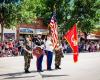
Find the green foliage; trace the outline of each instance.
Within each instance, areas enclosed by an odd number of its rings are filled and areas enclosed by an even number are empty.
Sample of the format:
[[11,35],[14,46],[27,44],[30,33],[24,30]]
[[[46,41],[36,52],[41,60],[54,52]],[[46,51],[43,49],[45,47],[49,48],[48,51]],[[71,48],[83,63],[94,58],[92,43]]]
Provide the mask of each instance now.
[[75,10],[73,11],[73,15],[76,15],[78,20],[79,20],[81,25],[77,27],[82,28],[80,29],[84,32],[88,32],[87,33],[91,31],[93,26],[93,24],[92,24],[94,19],[95,19],[96,10],[94,8],[94,4],[96,0],[76,0],[75,3]]
[[16,6],[13,5],[15,4],[4,4],[0,7],[0,12],[1,12],[0,16],[1,14],[0,18],[1,16],[0,20],[1,19],[3,20],[0,22],[4,22],[4,27],[5,27],[9,28],[10,24],[11,26],[17,24],[16,20],[17,16],[16,14],[17,10],[16,11]]
[[0,0],[0,3],[7,3],[5,4],[13,3],[17,3],[21,1],[19,0]]
[[100,0],[97,0],[95,3],[94,8],[96,11],[96,15],[95,20],[96,24],[100,23]]
[[20,2],[20,4],[17,8],[18,10],[17,15],[18,23],[32,23],[33,19],[36,18],[36,15],[34,11],[35,11],[35,5],[37,4],[33,3],[36,1],[32,0],[22,0],[24,1]]
[[59,31],[64,33],[71,27],[73,27],[71,26],[79,21],[78,28],[82,30],[84,32],[88,33],[95,27],[93,27],[100,19],[99,17],[100,13],[99,6],[100,8],[99,3],[100,3],[99,0],[54,0],[56,1],[49,0],[45,0],[47,1],[46,5],[48,6],[46,6],[48,10],[49,13],[50,11],[52,16],[53,11],[56,11],[56,16],[58,23],[60,31],[59,29]]
[[[68,5],[67,2],[69,1],[66,0],[66,2],[65,4],[65,0],[44,0],[40,3],[42,3],[42,6],[37,7],[37,11],[36,9],[37,13],[38,18],[39,17],[43,17],[45,19],[45,23],[47,23],[47,26],[50,22],[50,20],[53,14],[53,12],[56,12],[56,17],[58,24],[58,25],[60,28],[62,24],[63,25],[64,20],[66,20],[67,16],[66,16],[68,12],[67,5]],[[39,11],[38,12],[38,10],[39,10]]]
[[10,4],[2,3],[0,5],[0,23],[3,23],[4,24],[3,27],[10,28],[16,26],[17,24],[24,23],[32,23],[33,19],[36,18],[36,12],[35,14],[36,9],[35,11],[36,7],[36,6],[38,2],[34,0],[21,0],[20,3],[16,4],[17,3],[8,3]]
[[0,19],[1,19],[0,21],[3,21],[4,22],[4,26],[10,28],[12,26],[17,25],[15,24],[26,23],[32,23],[33,19],[37,18],[38,17],[43,17],[45,21],[43,22],[48,25],[52,16],[54,11],[56,12],[56,17],[58,24],[60,30],[58,30],[62,33],[65,33],[75,22],[76,24],[78,20],[79,21],[78,28],[82,30],[82,31],[86,31],[87,33],[90,32],[93,27],[94,24],[99,22],[100,22],[100,0],[20,0],[20,3],[16,4],[12,3],[6,4],[4,3],[0,4]]
[[[0,6],[0,17],[1,31],[1,39],[3,36],[3,29],[4,27],[9,28],[16,27],[18,24],[23,23],[28,23],[28,24],[33,22],[33,19],[36,18],[36,9],[37,7],[35,6],[40,5],[40,0],[19,0],[21,1],[15,0],[14,1],[16,2],[11,1],[13,0],[8,0],[12,2],[4,2],[2,3],[1,1]],[[15,1],[18,1],[19,2],[17,2]]]

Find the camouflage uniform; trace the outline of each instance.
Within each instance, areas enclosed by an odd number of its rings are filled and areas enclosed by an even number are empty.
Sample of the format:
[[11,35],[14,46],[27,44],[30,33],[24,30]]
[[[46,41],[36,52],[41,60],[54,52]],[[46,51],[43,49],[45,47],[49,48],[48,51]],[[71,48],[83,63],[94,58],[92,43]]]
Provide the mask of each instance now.
[[[24,58],[25,64],[24,65],[24,69],[26,73],[29,72],[28,70],[30,66],[31,59],[33,58],[31,53],[30,53],[25,50],[24,51]],[[30,51],[33,49],[28,45],[25,45],[25,48]]]
[[62,69],[59,67],[61,63],[61,59],[63,55],[62,52],[62,50],[61,49],[57,49],[57,51],[55,48],[55,69]]

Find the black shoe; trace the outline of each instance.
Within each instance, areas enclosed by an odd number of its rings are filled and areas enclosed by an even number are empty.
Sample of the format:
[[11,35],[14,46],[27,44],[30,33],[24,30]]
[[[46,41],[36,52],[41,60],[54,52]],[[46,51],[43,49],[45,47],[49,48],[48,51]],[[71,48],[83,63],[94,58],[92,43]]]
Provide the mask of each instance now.
[[64,55],[60,56],[63,58],[64,58]]
[[37,72],[43,72],[43,70],[37,70]]
[[58,66],[56,66],[55,69],[62,69]]
[[55,69],[58,69],[59,66],[55,65]]
[[55,69],[58,69],[56,66]]
[[61,69],[59,66],[58,69]]
[[25,73],[32,73],[30,71],[26,70],[25,69]]
[[46,69],[50,71],[54,69],[49,68],[51,69]]

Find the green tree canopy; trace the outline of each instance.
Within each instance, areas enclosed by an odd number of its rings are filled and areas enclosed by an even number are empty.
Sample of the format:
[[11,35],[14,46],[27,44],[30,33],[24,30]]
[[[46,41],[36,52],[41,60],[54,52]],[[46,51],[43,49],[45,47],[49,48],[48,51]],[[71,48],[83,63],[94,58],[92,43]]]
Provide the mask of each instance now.
[[[39,17],[43,17],[45,19],[45,23],[48,25],[53,14],[53,12],[56,12],[56,17],[58,24],[59,28],[59,32],[63,33],[64,34],[75,22],[76,24],[78,20],[79,21],[78,28],[83,31],[88,32],[86,33],[90,32],[93,27],[93,25],[99,21],[100,21],[100,17],[99,19],[100,13],[100,8],[99,3],[100,5],[100,0],[5,0],[6,1],[12,1],[10,2],[0,2],[0,22],[2,26],[2,28],[5,27],[9,28],[18,25],[16,24],[25,23],[32,23],[33,19]],[[3,1],[4,1],[4,0],[0,0]]]
[[21,1],[15,0],[4,0],[4,1],[0,3],[0,22],[2,30],[1,34],[2,34],[3,37],[3,29],[4,27],[9,28],[16,26],[21,23],[32,23],[33,19],[36,18],[36,11],[37,5],[40,5],[39,1],[41,0],[19,0]]
[[83,31],[88,33],[89,32],[93,29],[93,27],[96,22],[98,23],[99,19],[98,17],[99,15],[99,0],[45,0],[41,3],[45,6],[42,6],[42,8],[38,7],[37,16],[42,17],[43,17],[48,21],[47,23],[49,24],[50,19],[54,11],[56,11],[56,18],[58,22],[58,27],[59,25],[60,32],[64,32],[65,33],[73,24],[78,22],[79,20],[78,28]]

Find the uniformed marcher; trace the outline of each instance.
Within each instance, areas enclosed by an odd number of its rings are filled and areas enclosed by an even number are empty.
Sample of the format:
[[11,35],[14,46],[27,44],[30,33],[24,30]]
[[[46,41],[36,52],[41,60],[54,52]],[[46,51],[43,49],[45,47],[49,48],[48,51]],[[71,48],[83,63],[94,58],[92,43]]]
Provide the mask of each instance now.
[[[41,38],[41,35],[38,35],[37,37],[33,39],[34,47],[35,51],[38,52],[40,54],[38,55],[40,56],[36,55],[37,57],[36,65],[37,69],[37,72],[42,72],[42,67],[43,55],[44,57],[43,52],[44,44]],[[34,52],[33,50],[33,54],[35,54]],[[36,51],[36,50],[37,50],[37,51]]]
[[62,51],[62,47],[61,46],[57,46],[59,47],[55,48],[55,69],[62,69],[60,67],[61,63],[61,59],[63,56]]
[[29,70],[31,59],[33,58],[32,53],[32,45],[29,37],[26,37],[26,39],[24,43],[23,48],[24,52],[23,50],[24,54],[24,60],[25,62],[24,67],[25,73],[30,73]]

